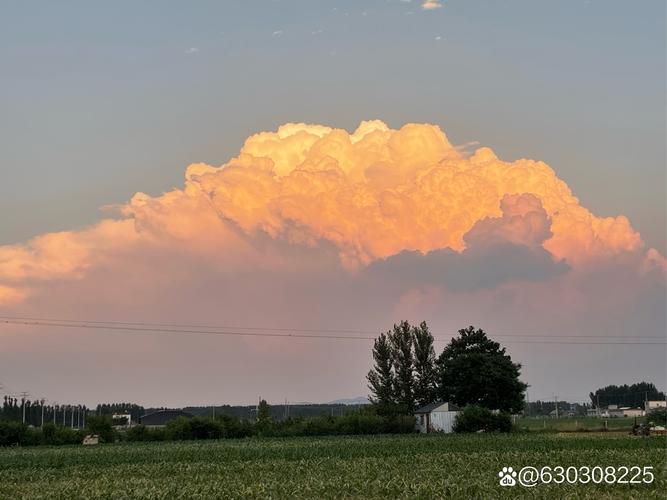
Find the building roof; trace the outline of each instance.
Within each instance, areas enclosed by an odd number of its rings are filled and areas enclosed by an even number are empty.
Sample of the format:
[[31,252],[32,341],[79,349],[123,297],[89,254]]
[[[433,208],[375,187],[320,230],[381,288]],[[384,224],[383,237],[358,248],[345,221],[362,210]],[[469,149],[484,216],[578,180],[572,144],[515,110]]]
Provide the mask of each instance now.
[[177,418],[182,417],[190,418],[193,416],[191,414],[181,410],[160,410],[147,414],[143,415],[140,419],[141,424],[146,425],[165,425],[169,422]]
[[[416,409],[414,413],[430,413],[435,410],[444,405],[448,402],[439,401],[431,403]],[[459,411],[459,408],[451,403],[448,403],[448,411]]]

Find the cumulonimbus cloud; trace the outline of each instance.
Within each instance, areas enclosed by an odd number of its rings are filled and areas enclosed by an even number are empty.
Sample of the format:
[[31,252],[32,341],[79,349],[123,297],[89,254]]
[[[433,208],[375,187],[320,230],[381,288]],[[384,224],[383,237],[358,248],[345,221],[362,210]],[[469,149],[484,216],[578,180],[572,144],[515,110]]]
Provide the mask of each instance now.
[[[335,248],[344,267],[353,270],[406,251],[425,253],[445,248],[460,253],[470,246],[505,242],[546,251],[554,262],[564,261],[573,269],[594,260],[626,253],[645,253],[644,266],[664,268],[664,258],[654,249],[645,249],[640,236],[625,216],[598,217],[582,206],[564,181],[545,163],[526,159],[509,162],[500,160],[489,148],[482,147],[467,155],[452,145],[438,125],[408,124],[394,131],[378,120],[362,122],[354,133],[321,125],[292,123],[281,126],[276,132],[262,132],[248,138],[237,156],[221,166],[194,164],[187,167],[184,187],[154,197],[140,192],[119,208],[120,218],[106,219],[87,229],[45,234],[22,244],[0,246],[0,304],[14,304],[25,300],[43,281],[75,280],[111,259],[131,258],[134,249],[178,247],[187,252],[204,255],[212,265],[223,265],[233,254],[261,261],[263,257],[252,241],[263,237],[296,245],[315,246],[325,244]],[[243,257],[237,258],[234,265],[242,265]]]

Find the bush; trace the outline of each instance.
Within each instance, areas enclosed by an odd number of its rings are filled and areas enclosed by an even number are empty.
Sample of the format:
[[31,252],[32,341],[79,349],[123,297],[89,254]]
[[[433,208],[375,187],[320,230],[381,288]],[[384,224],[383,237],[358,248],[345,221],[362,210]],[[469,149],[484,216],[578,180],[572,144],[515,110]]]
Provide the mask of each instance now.
[[0,421],[0,446],[16,446],[25,443],[27,431],[27,426],[20,422],[10,421]]
[[110,417],[102,416],[89,416],[86,422],[86,430],[88,434],[98,434],[102,443],[111,443],[115,442],[118,433],[113,429],[111,419]]
[[401,434],[412,433],[417,432],[415,426],[415,417],[407,415],[401,415],[391,419],[386,419],[384,433]]
[[159,441],[163,441],[165,438],[165,429],[161,428],[149,428],[143,425],[138,425],[128,429],[124,434],[125,440],[132,442]]
[[218,422],[211,419],[200,417],[194,417],[189,419],[184,417],[180,417],[172,421],[168,422],[165,431],[166,438],[170,440],[186,440],[209,439],[217,439],[223,437],[223,426]]
[[385,419],[378,415],[373,415],[357,413],[353,413],[337,418],[336,425],[337,434],[377,434],[385,432]]
[[494,413],[488,409],[477,405],[468,405],[457,415],[454,426],[454,432],[461,433],[480,432],[478,431],[489,432],[510,432],[512,429],[511,416],[504,413]]
[[655,425],[659,425],[663,426],[667,425],[667,408],[654,408],[646,414],[645,420],[647,424],[653,423]]
[[67,427],[57,426],[51,423],[47,423],[39,430],[34,431],[39,434],[38,442],[32,443],[33,444],[61,445],[68,444],[80,444],[85,436],[86,432],[74,430]]
[[226,438],[242,438],[252,436],[252,424],[246,421],[242,421],[237,418],[226,415],[222,415],[218,417],[218,421],[222,428],[222,435]]
[[191,436],[192,434],[192,439],[218,439],[223,437],[223,428],[220,423],[208,418],[195,417],[188,420]]

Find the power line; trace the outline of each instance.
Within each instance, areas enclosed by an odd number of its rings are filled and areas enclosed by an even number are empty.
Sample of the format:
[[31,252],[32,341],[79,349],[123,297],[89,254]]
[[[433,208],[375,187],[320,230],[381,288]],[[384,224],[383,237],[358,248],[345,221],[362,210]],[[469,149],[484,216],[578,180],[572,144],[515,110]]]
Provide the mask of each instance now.
[[[197,335],[234,336],[245,337],[303,338],[308,339],[353,340],[375,340],[375,337],[365,336],[339,335],[326,334],[320,335],[304,333],[287,333],[235,331],[180,329],[176,329],[145,327],[139,327],[99,324],[91,324],[84,322],[59,323],[54,321],[46,321],[36,320],[24,321],[4,319],[1,323],[14,325],[48,327],[75,328],[108,331],[114,331],[156,334]],[[556,344],[589,345],[667,345],[667,342],[597,341],[531,340],[511,340],[503,342],[515,344]],[[447,342],[451,339],[435,338],[436,342]]]
[[364,334],[376,334],[378,331],[365,330],[343,329],[313,329],[270,327],[252,327],[233,325],[215,325],[193,324],[166,323],[146,322],[133,322],[111,321],[61,319],[37,317],[27,317],[5,316],[0,315],[0,320],[37,321],[47,321],[65,323],[81,323],[105,325],[109,324],[113,325],[169,327],[178,328],[194,328],[217,329],[225,329],[267,331],[302,332],[345,333]]
[[[377,335],[378,331],[352,329],[315,329],[272,327],[256,327],[232,325],[214,325],[144,322],[133,322],[64,319],[37,317],[21,317],[0,315],[0,322],[16,324],[36,324],[48,323],[48,326],[78,326],[77,324],[84,324],[91,327],[95,326],[104,327],[108,325],[123,327],[131,331],[143,330],[143,328],[134,328],[134,326],[145,327],[147,331],[153,329],[168,332],[182,332],[191,333],[190,327],[200,333],[209,333],[205,330],[217,330],[211,333],[218,333],[222,334],[221,330],[234,330],[224,334],[241,335],[237,330],[262,332],[262,336],[279,336],[269,332],[323,333],[328,334],[339,334],[343,333],[356,334],[368,334]],[[582,338],[603,339],[665,339],[665,336],[637,335],[581,335],[525,333],[499,333],[491,335],[495,338],[513,337],[571,338],[576,339]],[[343,338],[359,339],[363,340],[370,339],[374,341],[375,337],[339,336]],[[454,336],[434,334],[435,337],[440,336],[448,339]],[[319,337],[328,338],[327,336],[314,336],[303,336],[309,338]],[[331,338],[340,337],[336,335]]]

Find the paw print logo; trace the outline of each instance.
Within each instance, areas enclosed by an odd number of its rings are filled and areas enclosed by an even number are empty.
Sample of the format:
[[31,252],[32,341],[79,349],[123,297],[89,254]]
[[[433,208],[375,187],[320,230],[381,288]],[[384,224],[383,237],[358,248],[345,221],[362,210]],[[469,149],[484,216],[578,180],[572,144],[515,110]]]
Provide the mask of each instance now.
[[498,474],[500,479],[499,484],[502,486],[516,486],[516,480],[517,472],[511,467],[503,467],[501,471]]

